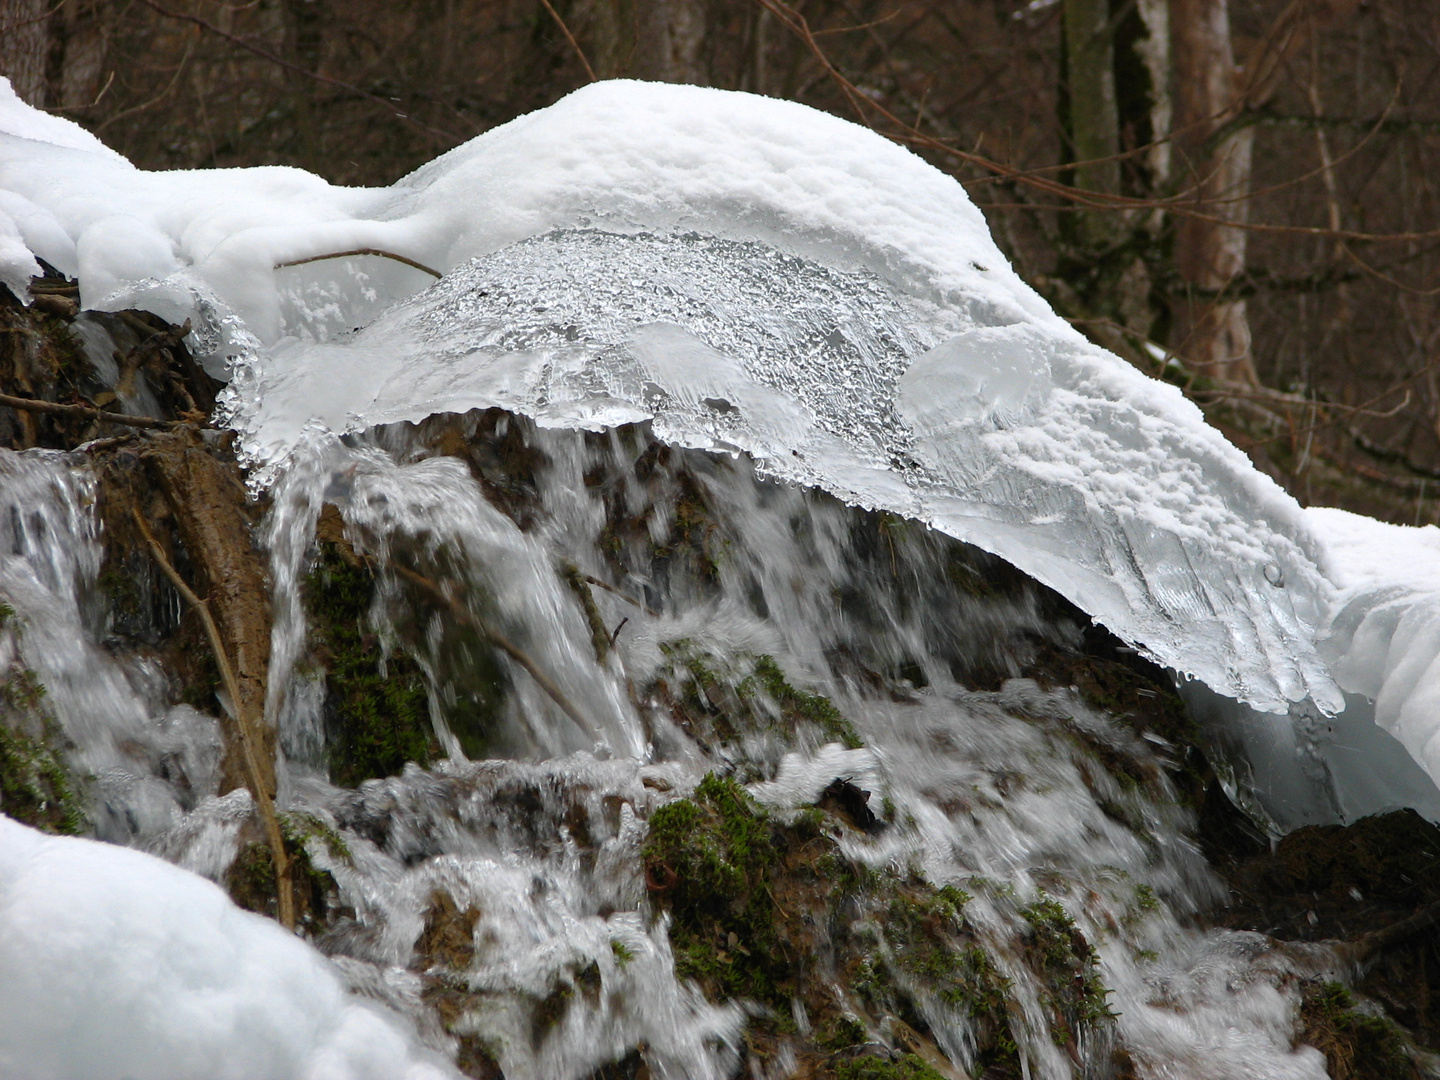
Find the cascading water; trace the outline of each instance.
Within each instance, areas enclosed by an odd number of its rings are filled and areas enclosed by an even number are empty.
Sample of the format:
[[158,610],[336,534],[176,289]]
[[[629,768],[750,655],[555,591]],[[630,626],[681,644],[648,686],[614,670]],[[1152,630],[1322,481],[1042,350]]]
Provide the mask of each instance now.
[[[901,1048],[915,1026],[960,1070],[994,1065],[1007,1032],[1020,1067],[1036,1078],[1110,1074],[1121,1051],[1144,1076],[1324,1076],[1319,1054],[1291,1048],[1297,980],[1338,961],[1277,951],[1259,935],[1203,934],[1184,925],[1218,890],[1190,836],[1194,823],[1168,779],[1165,736],[1096,710],[1076,688],[1019,677],[1084,649],[1084,616],[997,560],[895,517],[858,511],[820,493],[759,479],[745,457],[667,448],[639,426],[590,435],[545,430],[496,410],[309,443],[272,494],[265,531],[277,611],[271,687],[284,757],[280,802],[331,893],[312,910],[308,931],[356,990],[404,1013],[432,1049],[518,1077],[581,1077],[636,1053],[654,1076],[792,1075],[812,1016],[846,1017],[872,1043]],[[106,837],[139,845],[224,883],[244,850],[250,802],[243,790],[216,798],[217,724],[186,706],[168,708],[143,660],[104,654],[92,483],[75,457],[6,453],[8,645],[53,689],[46,703],[95,785],[92,809]],[[818,804],[831,810],[807,825],[846,862],[880,875],[822,936],[794,1011],[762,1054],[741,1033],[773,1005],[708,1000],[672,947],[664,888],[646,864],[647,821],[714,771],[737,777],[776,821],[796,824]],[[430,720],[445,760],[347,789],[329,783],[325,677],[307,597],[323,549],[342,552],[375,576],[365,629],[425,670]],[[883,890],[904,878],[964,889],[963,928],[1004,1002],[990,1011],[953,993],[954,971],[910,966]],[[1045,917],[1056,919],[1074,979],[1095,978],[1090,1014],[1061,999],[1033,942]],[[870,791],[874,821],[848,815],[825,796],[837,781]],[[856,988],[855,956],[862,960],[883,991]]]

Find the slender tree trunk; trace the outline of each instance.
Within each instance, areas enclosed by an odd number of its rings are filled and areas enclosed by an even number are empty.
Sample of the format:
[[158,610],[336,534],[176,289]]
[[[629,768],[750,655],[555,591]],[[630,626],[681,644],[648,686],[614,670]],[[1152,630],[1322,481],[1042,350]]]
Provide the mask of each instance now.
[[[593,68],[601,80],[622,77],[628,74],[635,49],[635,27],[636,19],[633,0],[595,0],[589,9],[590,27],[589,38],[593,43],[589,50]],[[577,5],[577,13],[584,10]]]
[[[264,718],[270,646],[269,596],[261,560],[252,547],[248,523],[243,513],[243,485],[237,471],[218,460],[189,433],[157,437],[149,443],[146,458],[165,493],[186,550],[204,589],[234,674],[241,700],[229,703],[236,718]],[[247,784],[243,750],[232,725],[225,725],[226,746],[221,768],[221,793]],[[275,791],[275,732],[260,719],[259,775],[256,780],[272,797]]]
[[[1116,95],[1114,44],[1109,0],[1065,0],[1064,23],[1071,134],[1076,162],[1075,185],[1085,190],[1108,194],[1119,192],[1119,122]],[[1085,215],[1089,233],[1114,234],[1113,215],[1105,212]]]
[[639,0],[636,4],[637,43],[634,68],[636,77],[676,83],[706,84],[710,81],[703,54],[707,20],[705,0]]
[[7,76],[19,98],[40,109],[47,105],[47,69],[49,64],[51,7],[49,0],[3,0],[0,4],[0,75]]
[[1218,142],[1215,136],[1243,107],[1245,85],[1233,53],[1227,0],[1171,0],[1175,92],[1175,122],[1178,159],[1175,163],[1194,199],[1188,205],[1211,221],[1183,215],[1177,225],[1175,255],[1177,269],[1188,293],[1177,299],[1174,340],[1177,351],[1198,371],[1221,380],[1253,384],[1257,381],[1251,357],[1251,338],[1244,299],[1226,299],[1222,292],[1246,269],[1246,231],[1238,226],[1247,222],[1254,128],[1246,128]]

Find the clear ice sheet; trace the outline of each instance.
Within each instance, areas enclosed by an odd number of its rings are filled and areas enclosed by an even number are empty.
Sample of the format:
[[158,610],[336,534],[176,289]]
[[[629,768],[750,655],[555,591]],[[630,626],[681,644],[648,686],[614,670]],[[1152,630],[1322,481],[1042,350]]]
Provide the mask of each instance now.
[[854,504],[911,517],[1004,557],[1164,664],[1267,712],[1309,697],[1326,713],[1344,706],[1312,644],[1329,593],[1299,508],[1206,424],[1176,390],[1146,379],[1072,333],[1048,323],[926,298],[863,268],[838,269],[761,243],[702,235],[569,229],[553,231],[470,261],[358,332],[322,342],[293,342],[259,355],[233,384],[227,407],[264,479],[276,477],[307,427],[340,431],[493,405],[529,415],[545,426],[595,429],[648,419],[659,436],[677,445],[750,454],[769,478],[822,488]]

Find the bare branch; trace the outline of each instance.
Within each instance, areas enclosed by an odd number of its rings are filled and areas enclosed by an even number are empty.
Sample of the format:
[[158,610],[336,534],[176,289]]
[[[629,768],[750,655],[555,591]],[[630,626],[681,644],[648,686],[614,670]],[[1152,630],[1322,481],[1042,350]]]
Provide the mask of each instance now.
[[541,0],[542,4],[557,24],[575,52],[586,72],[591,83],[597,81],[597,77],[584,52],[563,18],[549,0]]
[[225,649],[222,637],[206,602],[197,596],[171,564],[137,507],[132,507],[132,516],[155,561],[166,577],[201,619],[222,680],[235,712],[236,729],[251,782],[250,787],[266,829],[275,870],[279,921],[289,930],[295,927],[294,900],[290,866],[274,804],[264,779],[265,772],[260,763],[260,747],[263,743],[254,718],[244,704],[235,672]]
[[441,272],[405,256],[384,250],[367,247],[319,255],[293,260],[278,264],[277,268],[282,268],[303,265],[319,261],[356,256],[375,256],[387,258],[415,268],[438,279],[443,276]]
[[170,421],[111,412],[83,405],[54,403],[0,394],[0,405],[35,413],[73,416],[138,428],[165,430],[193,428],[194,424],[181,421]]

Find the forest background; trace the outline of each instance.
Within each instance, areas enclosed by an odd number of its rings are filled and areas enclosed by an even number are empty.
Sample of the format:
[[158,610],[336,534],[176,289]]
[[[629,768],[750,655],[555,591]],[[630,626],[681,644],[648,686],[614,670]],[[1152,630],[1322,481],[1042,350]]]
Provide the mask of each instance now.
[[75,120],[145,169],[296,165],[338,184],[387,184],[449,148],[599,78],[632,77],[702,84],[793,99],[866,125],[907,146],[965,184],[1020,273],[1083,332],[1150,373],[1180,384],[1226,434],[1303,503],[1336,505],[1404,524],[1440,523],[1440,4],[1433,0],[224,0],[0,0],[0,69],[28,102]]

